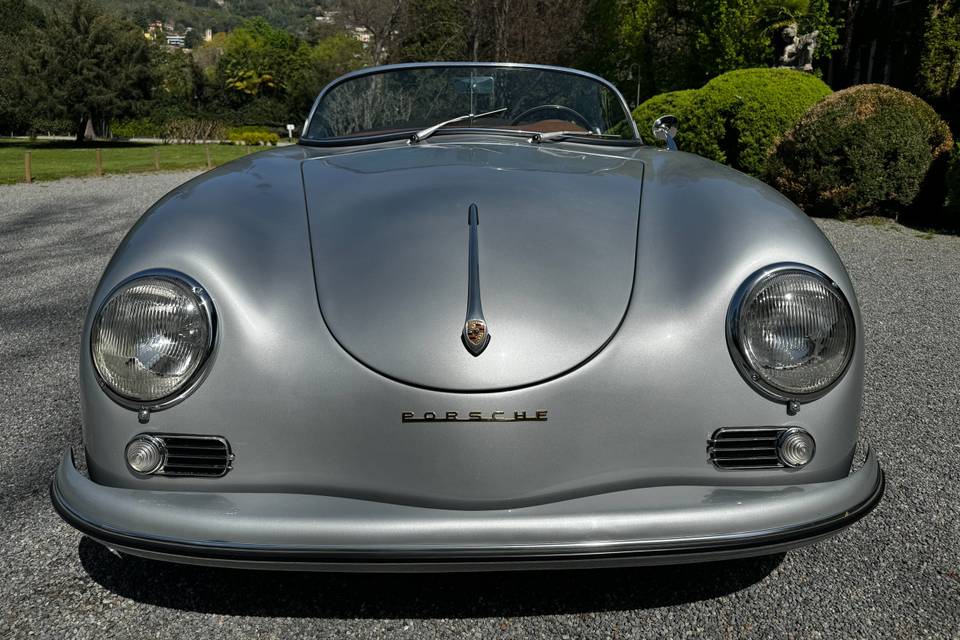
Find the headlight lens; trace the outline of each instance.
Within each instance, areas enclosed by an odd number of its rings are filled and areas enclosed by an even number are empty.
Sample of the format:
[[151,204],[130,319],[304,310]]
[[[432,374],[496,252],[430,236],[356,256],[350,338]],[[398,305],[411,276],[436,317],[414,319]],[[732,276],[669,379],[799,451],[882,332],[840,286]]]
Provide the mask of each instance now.
[[91,337],[91,347],[93,362],[103,382],[119,396],[140,402],[153,402],[170,396],[186,385],[200,369],[209,354],[213,341],[212,309],[199,288],[176,276],[160,275],[146,275],[126,283],[113,292],[100,309],[94,321]]
[[810,268],[797,266],[767,269],[745,282],[743,293],[731,311],[729,335],[734,341],[741,369],[751,382],[763,390],[778,397],[803,399],[825,391],[843,375],[853,354],[855,334],[854,318],[849,303],[836,285],[822,274]]

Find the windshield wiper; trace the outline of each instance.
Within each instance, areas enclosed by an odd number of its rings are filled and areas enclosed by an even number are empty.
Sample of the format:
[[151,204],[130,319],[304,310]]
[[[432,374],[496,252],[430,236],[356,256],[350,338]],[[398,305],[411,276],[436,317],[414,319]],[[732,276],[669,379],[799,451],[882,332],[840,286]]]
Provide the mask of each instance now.
[[610,139],[621,139],[621,136],[612,134],[604,134],[592,131],[553,131],[544,133],[536,133],[530,139],[530,143],[538,143],[551,141],[569,137],[581,136],[596,137]]
[[495,110],[478,114],[472,113],[447,120],[431,126],[414,133],[410,137],[410,143],[417,143],[431,136],[439,129],[450,124],[470,119],[475,119],[489,116],[501,113],[507,111],[509,107],[505,107]]

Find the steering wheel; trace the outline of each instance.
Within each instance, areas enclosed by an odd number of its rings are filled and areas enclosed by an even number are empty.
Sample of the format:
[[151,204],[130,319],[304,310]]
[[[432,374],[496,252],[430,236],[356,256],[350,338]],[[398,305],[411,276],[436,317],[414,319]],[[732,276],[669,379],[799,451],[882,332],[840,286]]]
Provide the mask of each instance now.
[[551,110],[559,113],[557,115],[563,114],[569,117],[570,121],[583,126],[586,131],[595,131],[589,120],[579,112],[567,106],[552,104],[545,104],[532,107],[524,111],[512,119],[510,123],[511,126],[517,125],[526,119],[532,114],[537,112]]

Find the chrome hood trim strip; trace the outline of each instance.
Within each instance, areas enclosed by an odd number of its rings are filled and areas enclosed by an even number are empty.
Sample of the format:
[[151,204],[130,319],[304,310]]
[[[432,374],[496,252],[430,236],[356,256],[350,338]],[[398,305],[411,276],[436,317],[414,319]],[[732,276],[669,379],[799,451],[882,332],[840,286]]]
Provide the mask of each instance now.
[[470,204],[468,212],[469,238],[468,259],[468,295],[466,317],[461,336],[464,345],[473,356],[479,356],[489,344],[491,337],[483,314],[480,287],[478,255],[478,230],[479,220],[477,204]]

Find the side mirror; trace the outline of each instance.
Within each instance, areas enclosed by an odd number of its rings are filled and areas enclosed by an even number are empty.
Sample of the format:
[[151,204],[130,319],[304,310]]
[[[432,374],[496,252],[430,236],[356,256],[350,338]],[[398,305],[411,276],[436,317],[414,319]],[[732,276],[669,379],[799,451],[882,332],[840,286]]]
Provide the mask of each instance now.
[[652,126],[652,132],[655,138],[666,143],[667,148],[674,151],[678,148],[675,142],[675,137],[678,131],[678,118],[672,115],[663,115],[655,120]]

